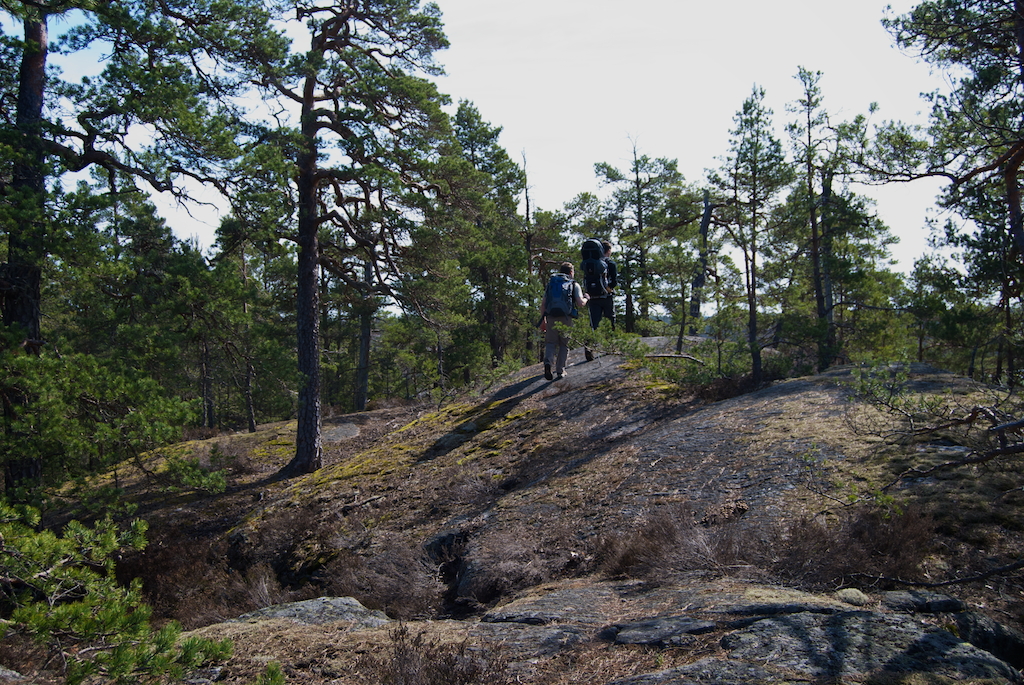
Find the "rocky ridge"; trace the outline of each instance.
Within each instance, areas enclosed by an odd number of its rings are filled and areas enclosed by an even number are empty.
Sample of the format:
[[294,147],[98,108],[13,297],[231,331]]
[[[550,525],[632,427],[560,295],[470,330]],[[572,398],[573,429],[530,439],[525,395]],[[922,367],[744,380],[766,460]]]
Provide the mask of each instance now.
[[[155,541],[133,569],[157,569],[199,599],[175,605],[162,594],[166,614],[199,635],[234,640],[235,656],[213,670],[192,675],[192,682],[254,683],[270,662],[280,663],[289,684],[408,682],[381,677],[383,664],[400,659],[402,634],[420,637],[418,644],[498,666],[506,681],[536,685],[674,683],[1019,683],[1024,662],[1021,579],[953,584],[938,593],[919,588],[1011,562],[1022,547],[1024,480],[1020,464],[910,480],[896,494],[934,517],[940,544],[911,569],[918,585],[877,580],[830,585],[781,581],[768,566],[756,567],[734,548],[755,544],[774,556],[797,521],[836,521],[828,507],[914,463],[939,463],[962,447],[945,439],[899,447],[856,428],[846,369],[792,380],[719,402],[688,396],[637,372],[635,364],[610,355],[586,364],[576,349],[566,379],[547,383],[537,364],[480,393],[445,405],[382,409],[325,420],[325,468],[308,476],[282,481],[273,475],[290,457],[294,425],[283,423],[192,445],[195,454],[235,455],[237,466],[223,496],[157,499],[141,486],[135,495]],[[914,387],[973,401],[974,385],[933,369],[915,368]],[[227,577],[278,587],[243,610],[218,602]],[[617,544],[640,558],[610,569],[605,561]],[[647,526],[661,521],[675,527],[645,550]],[[845,551],[826,546],[810,553],[826,557]],[[900,548],[874,552],[898,558]]]
[[[510,682],[531,682],[573,664],[572,682],[617,685],[713,683],[722,684],[832,682],[897,682],[895,678],[927,673],[932,682],[1024,683],[1018,668],[1024,665],[1024,635],[968,609],[962,601],[946,595],[917,591],[891,591],[870,595],[853,589],[822,596],[773,586],[696,578],[673,586],[647,587],[642,583],[576,579],[542,586],[473,620],[412,623],[405,628],[451,642],[467,641],[478,656],[505,659]],[[237,644],[261,647],[254,652],[242,649],[227,668],[209,676],[224,679],[235,669],[246,671],[271,658],[281,660],[290,683],[368,683],[358,655],[387,644],[386,634],[399,624],[351,600],[322,598],[265,609],[197,632],[203,636],[233,638]],[[617,649],[637,656],[634,674],[604,679],[603,666]],[[303,644],[301,655],[276,651],[287,645]],[[661,663],[679,662],[663,669],[649,654],[662,653]]]
[[[268,658],[281,659],[290,683],[368,683],[366,654],[389,658],[398,628],[450,645],[464,645],[481,659],[501,659],[511,683],[591,683],[595,685],[788,683],[937,682],[1020,683],[1024,657],[1024,635],[981,610],[983,603],[923,590],[808,592],[721,573],[696,571],[677,575],[668,582],[609,579],[595,573],[537,583],[463,619],[395,622],[346,598],[342,617],[324,599],[268,609],[198,631],[203,635],[232,637],[242,647],[221,677],[228,680],[255,673]],[[449,579],[455,595],[481,597],[482,553],[474,557],[474,542],[529,518],[555,525],[570,512],[608,512],[572,518],[579,537],[593,539],[656,509],[683,503],[704,526],[733,520],[752,528],[769,526],[808,507],[807,461],[868,459],[880,444],[853,442],[839,426],[848,422],[846,393],[835,380],[849,371],[788,382],[725,402],[665,405],[657,402],[616,412],[618,384],[630,373],[616,357],[585,365],[576,350],[567,380],[548,384],[529,368],[485,399],[492,414],[475,413],[434,438],[420,463],[466,456],[495,420],[493,407],[501,407],[501,418],[532,404],[556,416],[572,440],[597,446],[590,450],[567,451],[566,460],[539,471],[535,465],[493,466],[490,478],[501,481],[501,496],[480,507],[456,508],[423,533],[424,547],[442,557],[458,539],[462,565]],[[915,382],[947,384],[952,377],[922,368]],[[548,550],[525,561],[527,565],[574,554],[569,550]],[[528,449],[543,453],[528,434],[522,440]],[[302,644],[301,659],[292,654],[287,644]],[[511,576],[523,571],[509,562]]]

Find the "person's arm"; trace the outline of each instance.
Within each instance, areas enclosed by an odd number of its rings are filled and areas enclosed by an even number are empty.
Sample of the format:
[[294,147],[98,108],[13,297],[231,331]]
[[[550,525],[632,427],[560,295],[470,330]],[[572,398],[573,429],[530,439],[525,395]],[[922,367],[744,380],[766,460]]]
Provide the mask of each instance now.
[[585,307],[589,301],[590,297],[589,295],[582,292],[581,286],[576,282],[574,285],[574,291],[575,303],[577,307]]

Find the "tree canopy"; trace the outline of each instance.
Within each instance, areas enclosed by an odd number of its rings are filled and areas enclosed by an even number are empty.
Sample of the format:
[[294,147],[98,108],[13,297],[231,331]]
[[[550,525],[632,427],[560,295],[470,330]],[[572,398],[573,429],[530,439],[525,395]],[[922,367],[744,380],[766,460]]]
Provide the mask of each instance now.
[[[893,356],[932,360],[1015,384],[1019,328],[1021,103],[1018,16],[1006,3],[959,0],[921,2],[908,15],[884,19],[897,44],[955,76],[954,93],[932,96],[932,124],[925,130],[890,121],[871,129],[865,116],[837,122],[827,108],[819,72],[797,67],[801,96],[778,118],[756,84],[735,114],[728,148],[704,179],[684,179],[670,151],[645,151],[633,140],[628,166],[596,161],[594,183],[558,209],[531,210],[525,160],[518,164],[501,145],[502,128],[470,101],[451,102],[435,85],[447,40],[438,6],[409,0],[336,3],[176,0],[158,3],[4,2],[23,33],[0,40],[0,228],[5,236],[1,274],[4,334],[6,444],[37,446],[3,462],[10,492],[117,462],[187,426],[210,431],[283,418],[299,420],[299,439],[287,474],[310,472],[322,465],[321,421],[324,410],[361,411],[377,402],[437,400],[537,359],[536,307],[546,275],[562,261],[576,261],[583,237],[609,238],[619,267],[618,306],[629,335],[667,335],[713,356],[712,372],[679,372],[688,382],[747,373],[756,382],[839,363]],[[929,265],[908,278],[892,269],[887,250],[894,238],[851,184],[861,179],[906,181],[931,174],[952,180],[940,201],[959,218],[935,233],[961,252],[970,279],[952,277],[952,265]],[[224,197],[226,215],[207,254],[176,238],[146,196],[163,191],[186,203],[195,184],[208,184]],[[106,409],[83,424],[80,402],[41,403],[60,383],[43,384],[73,354],[107,380],[84,394]],[[41,438],[75,417],[80,435],[99,430],[103,420],[143,415],[161,429],[143,437],[124,426],[102,451]],[[54,53],[96,61],[84,76],[64,80],[47,64]],[[51,23],[60,15],[65,32],[51,40]],[[159,388],[144,402],[141,387]]]

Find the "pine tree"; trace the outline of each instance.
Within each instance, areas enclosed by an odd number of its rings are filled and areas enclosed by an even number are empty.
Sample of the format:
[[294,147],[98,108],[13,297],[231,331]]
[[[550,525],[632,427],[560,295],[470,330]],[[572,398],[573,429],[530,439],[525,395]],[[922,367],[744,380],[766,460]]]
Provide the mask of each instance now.
[[453,119],[453,131],[460,148],[460,155],[472,168],[472,174],[467,174],[466,185],[458,189],[461,208],[457,218],[449,214],[449,220],[460,220],[461,228],[453,246],[478,296],[475,300],[476,317],[489,342],[492,365],[503,363],[507,352],[519,341],[523,340],[529,317],[523,306],[525,298],[527,254],[517,210],[518,197],[525,187],[525,175],[497,142],[502,129],[487,124],[470,101],[462,101]]
[[772,132],[772,111],[764,105],[765,90],[756,86],[735,116],[736,128],[732,130],[731,150],[720,173],[712,175],[712,181],[730,200],[730,210],[725,229],[732,243],[742,253],[748,319],[746,336],[750,355],[753,382],[758,385],[762,379],[761,345],[758,320],[762,283],[760,258],[765,243],[773,237],[772,211],[778,203],[778,195],[793,179],[793,170],[786,160],[781,145]]
[[[308,473],[321,466],[321,268],[363,295],[386,294],[401,273],[395,262],[406,248],[413,217],[423,212],[424,195],[439,190],[430,174],[437,141],[448,135],[448,121],[439,106],[444,100],[425,76],[440,73],[432,54],[447,45],[437,7],[407,0],[382,0],[378,2],[327,4],[300,1],[287,3],[280,18],[295,16],[310,29],[310,49],[295,53],[287,64],[254,56],[265,98],[277,98],[276,106],[292,113],[295,130],[266,121],[262,139],[273,144],[277,161],[294,172],[277,178],[279,183],[295,179],[294,186],[277,185],[281,197],[294,197],[297,224],[288,237],[298,245],[296,291],[298,368],[303,380],[298,402],[298,425],[295,457],[285,468],[284,473]],[[368,264],[373,278],[364,276]]]
[[823,110],[820,86],[821,72],[813,72],[801,67],[797,75],[803,89],[802,96],[790,109],[800,117],[788,126],[797,158],[801,164],[803,199],[806,206],[805,215],[809,230],[807,252],[810,259],[817,325],[818,370],[823,371],[829,367],[837,355],[834,311],[834,296],[829,268],[831,256],[832,235],[828,221],[833,179],[839,164],[838,151],[829,150],[830,136],[828,114]]
[[975,185],[988,186],[992,180],[1001,186],[1008,219],[1006,229],[1015,246],[1018,265],[1024,255],[1024,214],[1020,185],[1021,172],[1024,161],[1024,7],[1018,2],[997,2],[993,0],[928,0],[917,4],[909,14],[886,18],[884,23],[902,49],[914,52],[926,62],[946,71],[954,84],[950,95],[932,94],[931,123],[927,139],[915,128],[893,124],[881,130],[869,164],[874,171],[886,178],[908,179],[924,176],[943,176],[952,182],[946,192],[950,200]]
[[[655,301],[654,285],[648,257],[658,230],[654,217],[663,212],[671,189],[682,183],[683,177],[679,172],[677,160],[664,158],[653,159],[646,155],[641,155],[634,144],[632,162],[628,171],[619,170],[606,163],[595,164],[595,172],[602,184],[612,186],[612,193],[605,209],[617,226],[620,248],[619,280],[625,297],[625,332],[648,332],[652,305]],[[644,323],[638,327],[637,319]]]
[[[18,42],[5,40],[3,72],[19,74],[17,79],[0,78],[0,145],[9,174],[0,203],[0,226],[7,237],[7,262],[1,269],[3,325],[18,331],[18,347],[36,355],[41,349],[42,275],[60,235],[52,222],[54,181],[65,171],[103,170],[109,193],[122,194],[137,183],[157,192],[173,192],[184,198],[180,182],[185,175],[194,180],[217,182],[225,188],[243,129],[231,110],[231,98],[246,90],[249,75],[237,67],[252,55],[279,52],[284,42],[268,23],[268,14],[255,2],[208,3],[201,0],[174,0],[156,5],[141,1],[106,3],[45,1],[41,2],[5,2],[2,8],[23,23],[24,39]],[[50,48],[48,25],[51,18],[77,9],[81,17],[61,40],[61,48],[72,53],[92,48],[104,56],[95,73],[74,84],[58,82],[46,71]],[[6,458],[6,476],[11,482],[37,480],[39,463]],[[4,406],[8,425],[13,425],[30,398],[12,395]],[[149,133],[137,146],[139,128]]]

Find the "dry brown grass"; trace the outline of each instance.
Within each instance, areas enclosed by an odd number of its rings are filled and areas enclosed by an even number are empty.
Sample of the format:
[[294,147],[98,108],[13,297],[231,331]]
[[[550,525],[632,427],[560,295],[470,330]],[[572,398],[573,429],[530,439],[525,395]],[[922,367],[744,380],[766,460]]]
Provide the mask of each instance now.
[[578,539],[573,529],[559,521],[551,521],[550,525],[540,526],[518,525],[485,533],[474,539],[463,552],[463,571],[458,587],[463,603],[480,608],[485,608],[520,591],[555,579],[583,574],[591,569],[589,550],[585,542]]
[[366,681],[385,685],[502,685],[511,681],[506,662],[497,646],[486,650],[471,648],[467,639],[454,643],[442,641],[422,631],[412,634],[406,625],[400,625],[389,632],[390,643],[383,652],[369,654],[360,659],[357,668]]
[[922,563],[935,551],[935,523],[915,508],[906,512],[888,515],[878,509],[865,507],[851,509],[829,519],[801,519],[786,528],[777,530],[754,529],[736,522],[701,524],[688,506],[681,505],[659,511],[635,527],[607,536],[601,540],[598,552],[599,570],[612,577],[640,578],[651,582],[666,582],[677,576],[694,572],[710,573],[717,576],[774,578],[807,589],[834,589],[840,587],[894,587],[899,581],[919,576]]
[[858,506],[832,521],[802,519],[794,523],[786,532],[776,547],[772,567],[776,575],[788,582],[816,589],[832,589],[845,586],[880,589],[896,588],[900,581],[920,577],[921,565],[935,550],[935,523],[915,507],[905,512],[888,515],[877,509]]
[[[200,605],[207,620],[253,609],[252,594],[275,597],[344,594],[403,619],[481,610],[535,584],[601,569],[604,573],[665,582],[682,572],[780,579],[818,588],[882,578],[921,579],[944,568],[970,574],[989,563],[974,548],[1009,555],[1024,530],[1021,464],[990,464],[969,473],[951,472],[902,489],[894,501],[881,507],[872,493],[912,463],[930,463],[943,458],[943,450],[920,444],[901,447],[863,429],[881,416],[871,408],[851,419],[852,404],[836,386],[843,373],[829,377],[779,383],[758,392],[711,404],[652,391],[637,375],[598,386],[555,384],[542,386],[544,393],[496,402],[465,402],[436,411],[404,407],[375,417],[360,414],[360,436],[328,448],[329,466],[313,476],[282,483],[266,480],[268,464],[287,460],[293,424],[281,424],[235,439],[215,438],[208,449],[232,466],[235,481],[252,481],[230,498],[212,499],[195,508],[197,519],[207,520],[215,507],[226,522],[255,510],[226,543],[223,531],[211,530],[219,545],[168,545],[181,551],[157,555],[127,572],[161,579],[145,584],[158,611],[169,618],[187,615]],[[634,438],[659,423],[701,408],[688,448],[709,450],[721,463],[713,473],[757,468],[766,460],[804,460],[800,478],[767,500],[784,518],[751,520],[744,499],[693,501],[685,494],[704,480],[659,482],[643,461],[662,462]],[[446,559],[430,558],[424,546],[445,524],[464,540]],[[190,593],[158,590],[206,566]],[[730,441],[702,447],[708,424]],[[707,392],[731,394],[740,386],[723,380]],[[275,576],[279,590],[269,580],[248,578],[252,568]],[[887,519],[881,514],[905,506],[909,513]],[[610,437],[594,442],[593,430],[606,430]],[[670,487],[679,493],[643,494]],[[164,529],[155,518],[154,535]]]
[[118,577],[124,580],[138,578],[142,580],[147,602],[153,609],[158,622],[172,619],[189,629],[228,619],[260,608],[309,596],[308,592],[289,591],[282,586],[277,572],[266,562],[259,562],[241,569],[230,567],[228,546],[222,541],[198,540],[165,534],[151,540],[145,551],[126,556],[118,566]]
[[746,577],[766,575],[772,552],[768,547],[764,533],[727,520],[721,523],[701,523],[687,504],[661,509],[635,527],[606,536],[600,542],[597,555],[600,570],[611,577],[637,578],[656,583],[667,582],[682,575],[699,572],[722,576]]

